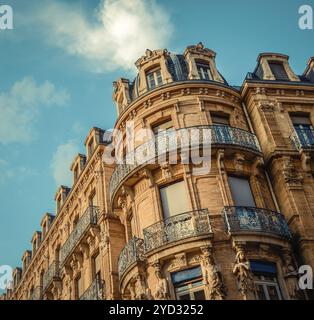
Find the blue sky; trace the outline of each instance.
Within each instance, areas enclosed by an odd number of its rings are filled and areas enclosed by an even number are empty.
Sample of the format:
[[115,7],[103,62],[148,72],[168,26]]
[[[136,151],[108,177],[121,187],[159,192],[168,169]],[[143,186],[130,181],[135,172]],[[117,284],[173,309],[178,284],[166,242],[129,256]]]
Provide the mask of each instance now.
[[120,76],[133,78],[135,73],[134,62],[147,49],[166,48],[173,52],[182,52],[186,46],[201,41],[208,47],[217,52],[217,67],[231,85],[241,85],[246,73],[254,70],[258,53],[268,51],[289,54],[292,67],[297,74],[303,73],[309,56],[314,56],[314,30],[301,31],[298,27],[298,8],[305,3],[314,6],[314,1],[296,0],[264,0],[262,5],[258,0],[219,1],[203,0],[158,0],[154,2],[147,0],[71,0],[41,1],[1,0],[0,4],[10,4],[14,12],[14,30],[0,30],[0,243],[0,265],[6,264],[14,267],[19,265],[23,252],[30,247],[30,240],[45,212],[55,212],[54,194],[60,183],[69,184],[69,165],[76,152],[84,152],[84,139],[92,126],[112,129],[117,115],[112,100],[112,82]]

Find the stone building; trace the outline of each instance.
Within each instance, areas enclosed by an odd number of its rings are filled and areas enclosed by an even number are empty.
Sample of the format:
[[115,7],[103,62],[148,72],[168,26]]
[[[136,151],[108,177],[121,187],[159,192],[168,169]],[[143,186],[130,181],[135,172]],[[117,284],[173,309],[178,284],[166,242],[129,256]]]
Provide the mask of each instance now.
[[[254,72],[248,74],[240,88],[229,85],[217,68],[215,61],[216,54],[201,43],[186,48],[183,54],[173,54],[165,50],[149,50],[135,63],[139,73],[133,82],[122,78],[114,82],[113,98],[116,104],[118,117],[114,127],[120,136],[120,143],[116,143],[118,137],[98,128],[92,128],[85,141],[86,155],[78,154],[72,162],[73,187],[60,186],[55,195],[56,214],[46,213],[41,222],[41,231],[36,231],[32,238],[32,251],[26,251],[22,258],[22,268],[15,268],[13,275],[13,289],[7,290],[6,299],[179,299],[183,300],[301,299],[309,298],[309,293],[298,288],[298,266],[305,265],[314,266],[314,58],[310,59],[303,75],[297,76],[291,68],[286,54],[260,53]],[[140,136],[129,149],[128,127],[132,123],[134,136]],[[122,155],[119,163],[104,160],[118,154]],[[179,138],[188,134],[188,148]],[[197,152],[203,164],[191,160]],[[205,132],[210,132],[210,145],[206,144]],[[147,154],[147,150],[158,150],[158,162],[156,154]]]

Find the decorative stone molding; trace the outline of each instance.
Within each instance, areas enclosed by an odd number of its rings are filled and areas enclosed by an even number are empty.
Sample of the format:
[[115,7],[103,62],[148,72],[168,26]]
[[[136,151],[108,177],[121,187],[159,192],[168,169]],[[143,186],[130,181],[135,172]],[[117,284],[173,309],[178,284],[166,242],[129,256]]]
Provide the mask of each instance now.
[[303,177],[296,169],[290,157],[287,157],[284,161],[283,171],[282,171],[284,179],[289,188],[302,188],[303,181]]
[[165,180],[168,181],[166,180],[171,180],[172,178],[172,171],[171,166],[169,162],[166,162],[162,164],[161,163],[160,167],[162,171],[162,175]]
[[236,153],[234,157],[234,164],[236,171],[240,172],[243,171],[245,162],[245,156],[243,154],[237,153]]
[[302,168],[305,172],[311,172],[311,157],[309,153],[303,152],[302,152],[301,156],[301,160]]
[[150,290],[147,285],[145,278],[142,274],[138,274],[135,278],[134,285],[134,299],[137,300],[152,300],[152,298]]
[[187,266],[187,260],[186,253],[178,253],[180,254],[176,254],[174,259],[172,261],[168,268],[168,271],[173,271]]
[[264,102],[259,102],[257,106],[259,110],[260,110],[265,113],[268,112],[274,112],[276,109],[276,107],[274,103],[272,102],[262,101]]

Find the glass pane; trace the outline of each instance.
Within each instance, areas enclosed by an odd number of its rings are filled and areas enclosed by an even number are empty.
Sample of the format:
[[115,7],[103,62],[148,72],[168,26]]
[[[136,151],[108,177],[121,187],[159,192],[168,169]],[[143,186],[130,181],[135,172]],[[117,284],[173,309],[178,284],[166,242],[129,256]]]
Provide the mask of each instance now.
[[[184,213],[189,211],[188,200],[186,193],[184,181],[179,182],[166,187],[160,188],[160,192],[162,203],[164,218],[166,219],[172,216],[179,214]],[[180,199],[179,201],[177,200]]]
[[156,73],[157,83],[159,85],[163,84],[162,83],[162,79],[161,72],[159,69]]
[[289,79],[286,72],[284,67],[282,63],[274,62],[270,62],[269,65],[273,74],[277,81],[278,80],[289,80]]
[[204,290],[199,290],[201,291],[195,291],[194,294],[194,300],[206,300],[205,295],[205,294]]
[[190,294],[186,293],[188,294],[184,294],[179,296],[179,300],[191,300]]
[[256,285],[256,289],[257,299],[260,300],[267,300],[266,297],[264,290],[263,285]]
[[280,298],[277,291],[277,287],[276,286],[268,285],[267,284],[267,288],[270,300],[280,300]]
[[255,207],[255,203],[251,189],[250,184],[248,180],[244,178],[240,178],[234,177],[229,176],[228,179],[230,185],[231,191],[235,206],[240,206]]

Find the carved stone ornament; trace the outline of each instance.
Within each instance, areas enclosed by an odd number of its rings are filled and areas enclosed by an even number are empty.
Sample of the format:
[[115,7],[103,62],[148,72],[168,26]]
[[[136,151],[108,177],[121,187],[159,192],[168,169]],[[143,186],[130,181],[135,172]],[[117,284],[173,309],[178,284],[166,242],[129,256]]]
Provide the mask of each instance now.
[[179,253],[181,254],[176,254],[174,259],[172,261],[169,267],[168,266],[168,271],[172,270],[179,269],[182,267],[188,266],[187,265],[187,261],[186,254],[184,253]]
[[151,300],[152,298],[150,290],[147,286],[146,282],[143,275],[139,274],[136,277],[134,284],[134,296],[135,300]]
[[200,263],[201,261],[201,265],[203,276],[204,282],[209,288],[210,300],[224,300],[226,293],[225,287],[223,283],[221,274],[218,270],[213,254],[212,248],[211,246],[201,247],[202,253]]
[[170,298],[169,294],[167,281],[162,275],[161,270],[161,266],[159,262],[155,262],[153,265],[153,267],[155,270],[155,275],[157,280],[156,283],[156,287],[154,295],[154,298],[157,300],[169,300]]
[[303,176],[296,170],[291,159],[287,159],[284,164],[283,173],[284,179],[286,183],[287,183],[289,187],[302,187],[303,180]]
[[253,276],[250,270],[250,267],[248,259],[246,257],[245,251],[242,245],[236,244],[235,246],[236,256],[233,267],[233,274],[236,276],[237,280],[238,288],[244,300],[248,300],[249,292],[253,290]]

